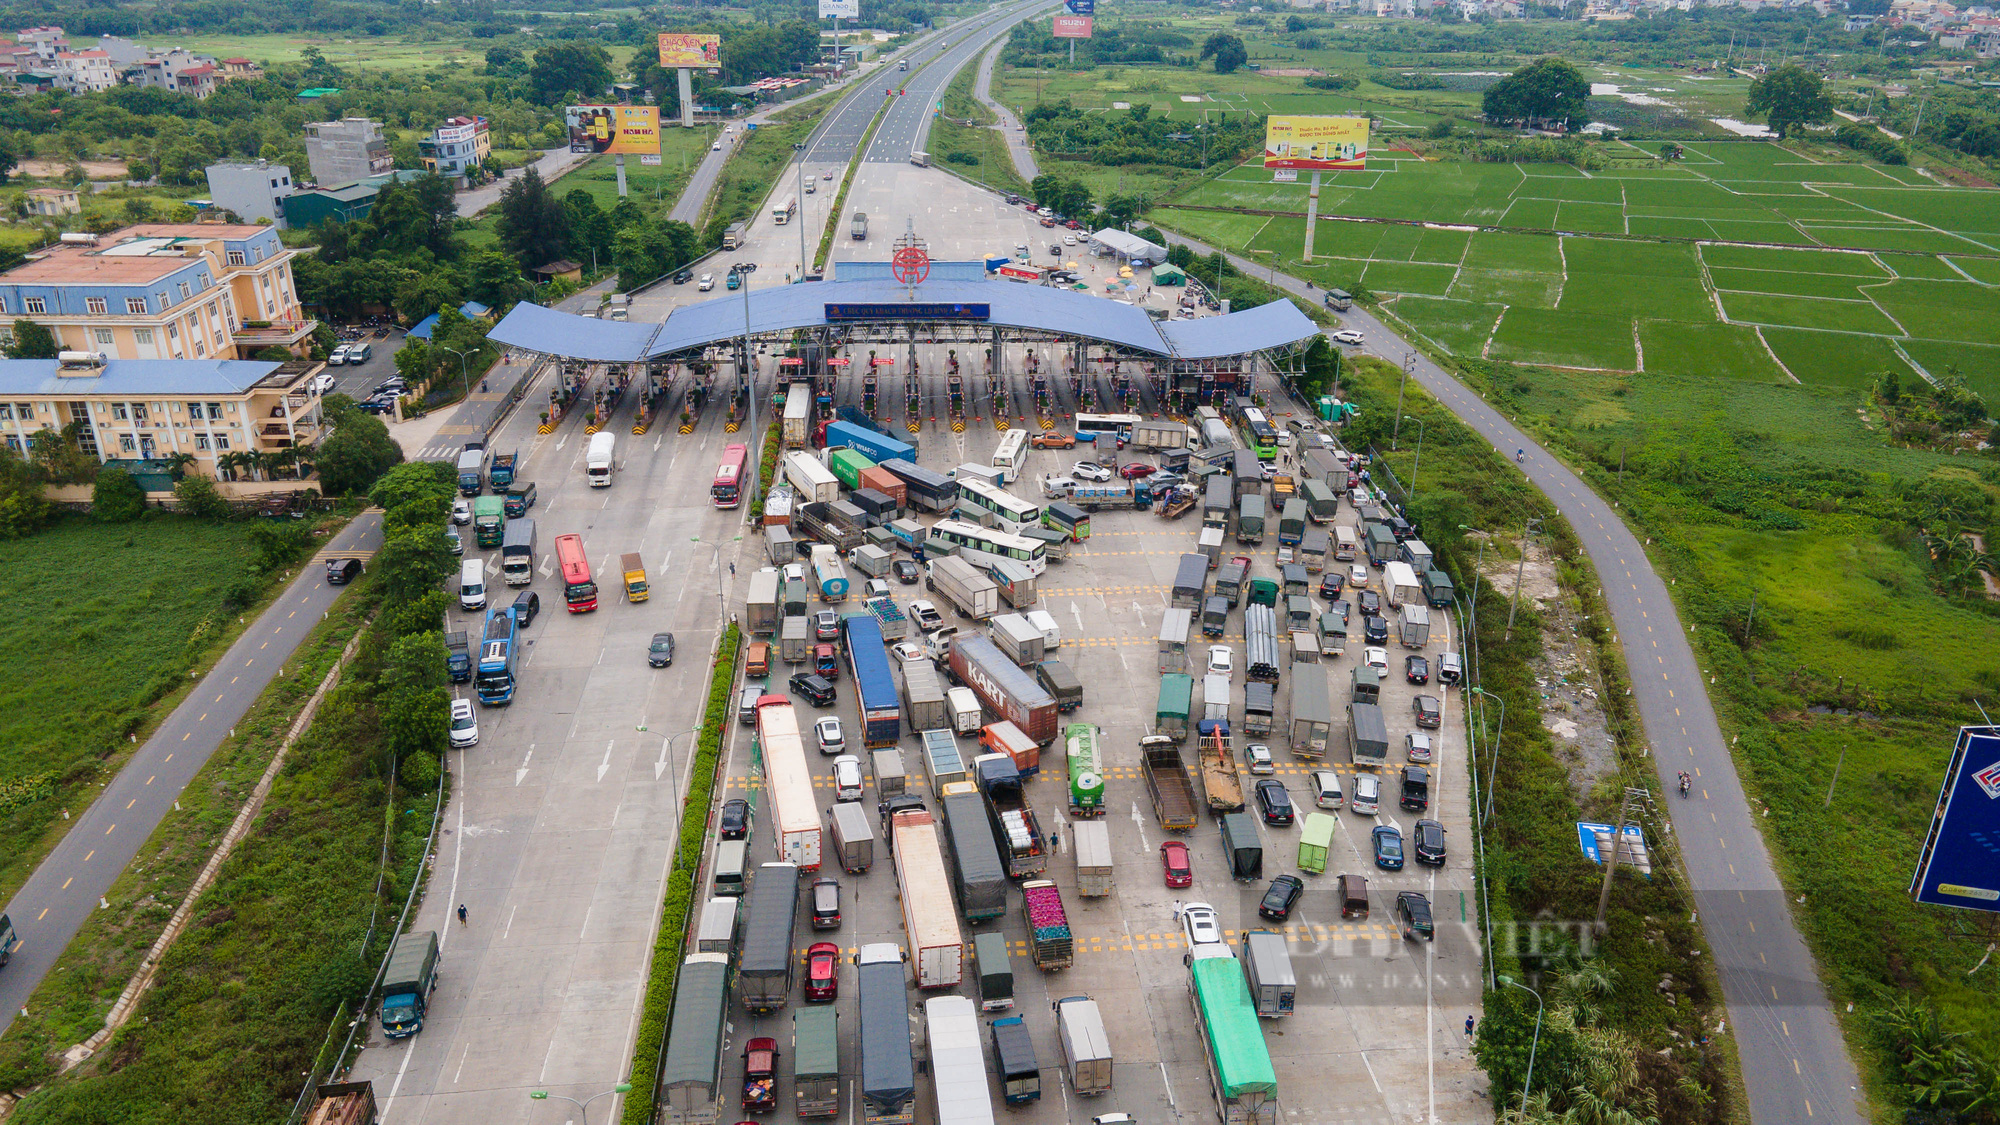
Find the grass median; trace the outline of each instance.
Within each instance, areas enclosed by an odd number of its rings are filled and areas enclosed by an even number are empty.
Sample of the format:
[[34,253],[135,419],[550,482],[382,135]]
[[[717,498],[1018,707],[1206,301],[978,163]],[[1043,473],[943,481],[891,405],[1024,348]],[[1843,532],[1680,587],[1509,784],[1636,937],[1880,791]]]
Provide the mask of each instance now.
[[749,133],[724,165],[706,209],[703,245],[720,245],[724,230],[732,223],[750,220],[772,190],[779,176],[795,155],[794,145],[805,142],[823,115],[835,105],[847,91],[838,88],[772,115],[770,120]]

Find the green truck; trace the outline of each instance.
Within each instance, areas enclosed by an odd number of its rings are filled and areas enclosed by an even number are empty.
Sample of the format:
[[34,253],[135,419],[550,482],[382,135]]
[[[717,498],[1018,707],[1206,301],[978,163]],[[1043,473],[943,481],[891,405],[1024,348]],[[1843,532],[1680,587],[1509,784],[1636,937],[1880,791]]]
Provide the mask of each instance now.
[[435,987],[439,952],[437,934],[431,931],[405,933],[398,937],[392,949],[383,979],[383,994],[379,1014],[382,1030],[385,1036],[392,1039],[410,1037],[421,1030],[429,998]]
[[1188,731],[1188,722],[1193,693],[1193,678],[1185,673],[1169,673],[1161,677],[1156,708],[1155,731],[1177,742],[1185,741]]
[[861,472],[875,466],[875,462],[860,452],[851,448],[837,448],[828,453],[827,465],[844,487],[851,491],[861,489],[859,478]]
[[473,524],[477,545],[483,548],[499,547],[502,543],[505,523],[504,496],[482,495],[473,503]]

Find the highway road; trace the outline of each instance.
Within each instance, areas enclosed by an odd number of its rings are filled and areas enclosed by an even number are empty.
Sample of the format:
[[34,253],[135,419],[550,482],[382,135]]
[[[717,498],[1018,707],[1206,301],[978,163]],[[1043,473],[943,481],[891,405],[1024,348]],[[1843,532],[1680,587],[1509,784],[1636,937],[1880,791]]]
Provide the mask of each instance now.
[[[1752,1118],[1758,1124],[1864,1122],[1856,1072],[1809,951],[1800,937],[1706,693],[1707,679],[1686,640],[1687,628],[1642,546],[1606,500],[1475,393],[1430,361],[1375,316],[1358,307],[1339,318],[1365,335],[1363,350],[1398,363],[1413,354],[1411,377],[1499,450],[1526,450],[1521,469],[1569,521],[1596,568],[1628,667],[1663,795],[1676,789],[1676,774],[1687,769],[1697,780],[1691,800],[1668,802],[1700,922],[1721,978]],[[1303,300],[1317,302],[1324,294],[1280,273],[1276,284]],[[1249,276],[1267,276],[1268,267],[1231,254],[1232,264]],[[1207,255],[1213,248],[1189,239],[1170,237]]]
[[[895,74],[905,92],[892,103],[863,160],[868,163],[899,163],[907,161],[912,151],[921,149],[931,121],[944,92],[958,72],[973,61],[1012,26],[1035,13],[1056,6],[1047,0],[1032,0],[1028,3],[1007,6],[948,29],[941,49],[934,51],[928,43],[917,52],[924,65],[907,75]],[[878,85],[887,85],[886,75]]]
[[[272,606],[249,627],[113,779],[5,907],[23,941],[0,980],[0,1034],[4,1032],[69,943],[182,792],[308,634],[346,588],[326,584],[323,566],[308,562]],[[380,514],[372,512],[354,519],[314,558],[343,553],[371,554],[380,544]]]

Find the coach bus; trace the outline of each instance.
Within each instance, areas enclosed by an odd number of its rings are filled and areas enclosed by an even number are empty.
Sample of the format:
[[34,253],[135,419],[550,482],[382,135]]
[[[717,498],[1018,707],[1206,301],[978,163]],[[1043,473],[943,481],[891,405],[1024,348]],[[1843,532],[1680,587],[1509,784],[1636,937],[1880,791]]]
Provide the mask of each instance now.
[[1080,413],[1075,416],[1075,429],[1078,440],[1090,440],[1094,442],[1099,434],[1114,434],[1120,444],[1130,441],[1133,431],[1140,420],[1137,414],[1096,414]]
[[992,467],[1001,470],[1003,482],[1011,484],[1018,479],[1025,466],[1029,449],[1027,430],[1015,429],[1003,432],[992,459]]
[[741,501],[742,480],[747,460],[747,446],[743,444],[730,444],[725,447],[711,490],[713,505],[718,508],[731,509],[738,507]]
[[961,474],[957,512],[978,523],[994,526],[1011,534],[1017,534],[1024,528],[1039,525],[1043,519],[1041,506],[1024,500],[994,485]]
[[1047,554],[1044,544],[1029,537],[992,530],[963,520],[945,519],[933,525],[925,541],[927,555],[956,554],[976,566],[986,568],[1003,559],[1018,563],[1036,577],[1046,572]]
[[597,607],[597,588],[592,579],[581,536],[576,533],[558,537],[555,544],[558,564],[562,575],[566,605],[569,613],[593,612]]

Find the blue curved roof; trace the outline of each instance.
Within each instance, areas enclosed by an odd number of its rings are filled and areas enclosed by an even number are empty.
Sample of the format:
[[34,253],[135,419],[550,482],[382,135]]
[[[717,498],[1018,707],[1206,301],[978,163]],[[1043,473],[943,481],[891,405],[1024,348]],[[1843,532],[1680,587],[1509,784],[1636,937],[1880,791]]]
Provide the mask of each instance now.
[[511,347],[599,362],[624,362],[688,351],[743,336],[746,317],[751,334],[766,335],[826,325],[825,306],[831,302],[885,305],[964,303],[988,305],[987,324],[1077,336],[1169,358],[1188,359],[1216,358],[1284,346],[1317,335],[1319,328],[1287,299],[1248,310],[1188,321],[1155,322],[1139,307],[1074,290],[1004,281],[932,280],[918,287],[913,299],[902,285],[890,280],[859,280],[758,286],[674,310],[662,324],[606,322],[520,303],[488,335]]

